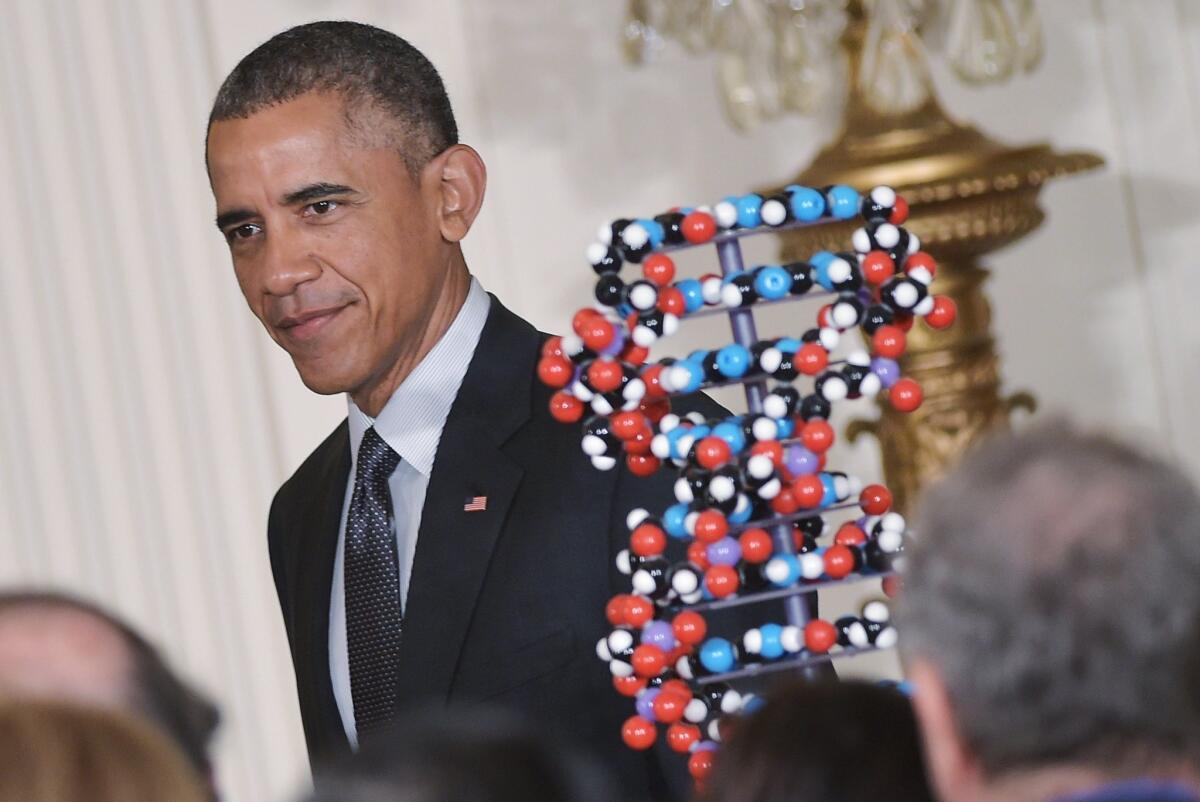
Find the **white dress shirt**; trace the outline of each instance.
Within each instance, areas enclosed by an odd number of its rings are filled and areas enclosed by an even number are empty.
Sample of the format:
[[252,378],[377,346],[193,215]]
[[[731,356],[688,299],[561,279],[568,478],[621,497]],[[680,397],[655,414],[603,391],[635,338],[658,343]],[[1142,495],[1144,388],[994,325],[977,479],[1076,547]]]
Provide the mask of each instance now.
[[365,431],[373,425],[380,436],[402,459],[389,479],[398,549],[400,594],[403,607],[407,594],[425,497],[441,433],[479,340],[490,309],[490,298],[473,277],[466,300],[447,331],[393,394],[374,421],[347,397],[349,433],[352,461],[343,504],[331,591],[329,640],[330,672],[337,705],[350,743],[357,748],[357,735],[350,681],[343,566],[346,523],[354,484],[358,450]]

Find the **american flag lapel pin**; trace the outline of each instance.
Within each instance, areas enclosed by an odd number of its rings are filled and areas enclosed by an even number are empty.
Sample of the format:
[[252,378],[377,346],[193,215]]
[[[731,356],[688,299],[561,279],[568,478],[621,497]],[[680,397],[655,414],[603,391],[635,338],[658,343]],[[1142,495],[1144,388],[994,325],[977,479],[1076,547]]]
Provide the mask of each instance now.
[[487,507],[487,496],[474,496],[469,498],[463,508],[465,512],[486,511]]

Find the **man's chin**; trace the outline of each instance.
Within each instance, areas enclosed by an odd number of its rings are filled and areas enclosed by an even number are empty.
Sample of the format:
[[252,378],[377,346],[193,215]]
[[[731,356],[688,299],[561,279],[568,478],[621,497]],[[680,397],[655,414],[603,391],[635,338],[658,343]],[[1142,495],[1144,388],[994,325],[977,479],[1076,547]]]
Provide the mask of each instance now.
[[348,392],[357,384],[346,373],[339,371],[320,370],[311,365],[303,364],[293,357],[293,362],[303,384],[312,392],[323,395],[332,395]]

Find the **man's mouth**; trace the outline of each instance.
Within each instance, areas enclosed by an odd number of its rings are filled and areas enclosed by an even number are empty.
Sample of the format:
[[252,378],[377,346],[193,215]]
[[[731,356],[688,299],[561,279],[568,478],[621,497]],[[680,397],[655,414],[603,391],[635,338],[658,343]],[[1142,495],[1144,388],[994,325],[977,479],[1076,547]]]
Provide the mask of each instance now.
[[306,341],[313,338],[330,322],[341,312],[345,309],[345,305],[308,310],[286,317],[276,323],[276,329],[282,333],[286,338],[296,341]]

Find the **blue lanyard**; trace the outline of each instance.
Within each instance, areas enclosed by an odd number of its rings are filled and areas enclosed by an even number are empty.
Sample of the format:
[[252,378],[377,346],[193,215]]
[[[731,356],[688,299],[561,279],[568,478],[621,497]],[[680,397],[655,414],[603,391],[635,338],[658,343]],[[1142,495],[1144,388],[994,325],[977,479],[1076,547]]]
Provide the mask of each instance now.
[[1086,792],[1057,800],[1056,802],[1200,802],[1191,790],[1179,783],[1144,779],[1117,782]]

